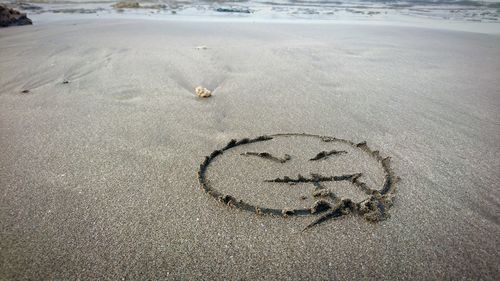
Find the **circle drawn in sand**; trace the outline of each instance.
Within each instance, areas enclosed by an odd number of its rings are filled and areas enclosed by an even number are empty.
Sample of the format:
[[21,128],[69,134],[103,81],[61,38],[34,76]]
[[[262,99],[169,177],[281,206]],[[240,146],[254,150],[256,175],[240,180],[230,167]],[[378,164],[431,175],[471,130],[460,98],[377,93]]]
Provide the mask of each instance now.
[[[205,192],[226,205],[261,215],[270,215],[282,217],[293,216],[314,216],[315,218],[304,230],[330,219],[349,214],[359,215],[372,222],[378,222],[389,217],[388,209],[392,206],[395,190],[395,185],[399,178],[395,176],[390,166],[390,157],[382,157],[378,151],[371,150],[365,142],[357,143],[348,140],[311,134],[299,134],[293,133],[262,136],[251,139],[231,140],[225,147],[214,151],[203,161],[198,172],[200,185]],[[222,181],[215,180],[217,186],[213,186],[208,172],[217,161],[226,162],[229,167],[224,170],[231,173],[241,165],[240,174],[246,174],[251,167],[257,167],[250,182],[235,180],[230,184],[221,185],[230,175],[221,177]],[[284,198],[288,200],[303,202],[291,207],[267,205],[254,198],[246,197],[247,192],[272,193],[273,189],[289,190],[296,198]],[[363,194],[364,198],[339,196],[332,189],[341,185],[344,189],[353,189]],[[268,152],[261,149],[272,149],[269,144],[280,141],[286,143],[280,146],[280,150],[291,150],[296,153]],[[302,169],[318,169],[306,176],[299,174],[283,174],[283,171],[291,171],[290,167]],[[378,176],[363,175],[367,165],[373,166],[367,170],[378,171]],[[234,185],[243,190],[238,197],[238,190],[227,192],[228,186]],[[283,140],[292,138],[308,142],[304,145],[288,141]],[[327,149],[304,153],[307,149],[315,146]],[[265,194],[260,198],[279,197],[284,194],[275,192],[272,196]],[[303,193],[309,191],[309,195],[295,196],[298,191]],[[349,172],[338,172],[346,167],[351,167]],[[258,190],[257,185],[262,185],[265,189]],[[308,205],[306,198],[314,199]],[[229,154],[231,158],[224,160],[224,156]],[[273,177],[266,177],[275,173],[280,175]],[[293,161],[302,161],[293,165]]]

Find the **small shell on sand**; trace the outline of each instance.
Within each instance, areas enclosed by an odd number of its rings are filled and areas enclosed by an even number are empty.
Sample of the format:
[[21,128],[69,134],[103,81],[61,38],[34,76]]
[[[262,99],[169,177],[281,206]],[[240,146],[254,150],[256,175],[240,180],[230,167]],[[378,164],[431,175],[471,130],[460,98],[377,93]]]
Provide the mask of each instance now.
[[196,95],[199,97],[206,98],[211,96],[213,94],[209,90],[200,86],[199,86],[195,88]]

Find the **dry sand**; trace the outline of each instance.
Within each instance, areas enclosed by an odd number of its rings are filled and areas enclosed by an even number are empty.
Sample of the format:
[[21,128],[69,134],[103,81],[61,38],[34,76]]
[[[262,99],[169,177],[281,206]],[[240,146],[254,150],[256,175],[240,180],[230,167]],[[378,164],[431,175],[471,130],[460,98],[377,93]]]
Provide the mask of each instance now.
[[[493,279],[500,274],[500,190],[500,36],[494,35],[408,27],[329,24],[220,23],[131,20],[72,20],[0,30],[0,280],[71,280],[78,279],[139,280],[170,279],[356,280],[361,279],[409,280]],[[196,173],[203,158],[232,139],[287,132],[306,132],[368,142],[369,146],[392,158],[393,171],[401,178],[390,218],[375,225],[353,215],[328,221],[301,233],[311,218],[260,216],[225,206],[201,191]],[[235,186],[220,187],[243,194],[253,187],[244,180],[259,175],[256,162],[243,169],[234,161],[218,162],[209,173],[221,184],[230,173]],[[273,147],[281,155],[291,150],[292,157],[311,157],[317,152],[304,143]],[[193,88],[199,85],[215,91],[210,99],[197,99]],[[376,169],[366,168],[360,158],[353,159],[372,175],[372,182],[380,182]],[[273,198],[249,193],[257,200],[273,205]],[[290,172],[306,167],[291,159]],[[280,203],[287,204],[291,197],[282,197]],[[348,164],[353,172],[359,166]],[[207,50],[195,49],[206,44]]]

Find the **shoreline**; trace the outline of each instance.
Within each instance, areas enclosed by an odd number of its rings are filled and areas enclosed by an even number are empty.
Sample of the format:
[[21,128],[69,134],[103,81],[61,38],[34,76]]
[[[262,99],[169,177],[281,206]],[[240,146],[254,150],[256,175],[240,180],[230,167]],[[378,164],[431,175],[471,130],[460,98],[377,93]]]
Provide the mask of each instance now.
[[235,23],[281,24],[316,25],[348,25],[400,27],[431,29],[437,30],[488,34],[495,35],[500,35],[500,23],[463,22],[425,19],[420,21],[418,20],[409,21],[414,18],[386,20],[366,20],[344,19],[294,19],[238,18],[228,18],[213,16],[182,16],[178,15],[172,16],[141,15],[133,14],[56,14],[47,13],[43,14],[32,14],[27,16],[32,19],[35,26],[39,26],[75,21],[85,21],[102,20],[111,21],[115,20],[120,21],[138,21],[145,20],[149,21],[182,22]]
[[[80,1],[74,2],[36,2],[17,3],[8,4],[26,13],[37,22],[43,24],[48,22],[69,19],[90,19],[95,18],[118,19],[143,19],[172,21],[221,22],[245,22],[286,23],[325,23],[329,24],[342,23],[391,26],[389,25],[422,27],[483,33],[500,34],[500,11],[486,2],[479,2],[478,6],[442,4],[402,4],[397,2],[388,4],[384,4],[377,2],[357,2],[347,3],[335,2],[325,6],[313,2],[306,4],[300,2],[296,3],[289,3],[285,1],[275,4],[266,2],[252,1],[243,3],[239,2],[225,2],[220,4],[208,2],[195,2],[179,4],[168,2],[137,2],[137,8],[113,8],[115,1],[95,2]],[[218,12],[230,10],[249,12]]]

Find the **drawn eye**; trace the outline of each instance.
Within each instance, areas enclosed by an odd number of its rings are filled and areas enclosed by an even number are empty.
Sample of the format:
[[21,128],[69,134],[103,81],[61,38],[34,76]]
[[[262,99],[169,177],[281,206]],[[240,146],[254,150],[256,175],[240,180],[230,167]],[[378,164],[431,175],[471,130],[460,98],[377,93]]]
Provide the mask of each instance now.
[[290,160],[291,158],[291,156],[287,154],[283,155],[285,156],[281,158],[271,155],[270,153],[264,152],[246,152],[241,154],[241,155],[246,156],[255,156],[259,157],[273,161],[280,163],[284,163]]
[[311,161],[315,161],[328,158],[333,155],[347,154],[347,151],[341,150],[340,151],[336,150],[332,150],[330,151],[322,151],[317,154],[317,155],[310,159],[309,160]]

